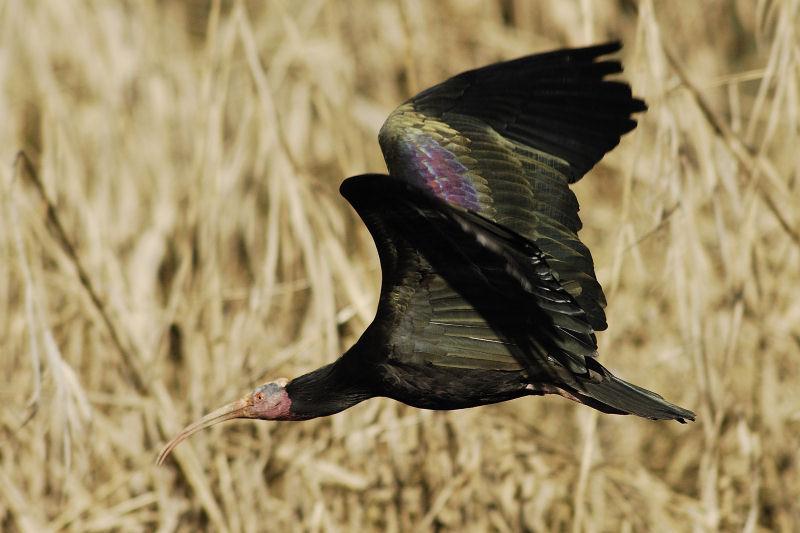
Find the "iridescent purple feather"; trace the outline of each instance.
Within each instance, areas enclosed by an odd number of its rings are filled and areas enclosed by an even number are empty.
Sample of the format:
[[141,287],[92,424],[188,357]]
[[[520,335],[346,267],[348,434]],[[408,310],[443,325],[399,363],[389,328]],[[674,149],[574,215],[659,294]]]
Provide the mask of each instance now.
[[439,144],[436,140],[425,134],[416,134],[411,139],[407,137],[399,143],[400,160],[406,168],[407,176],[415,181],[417,185],[427,188],[438,197],[453,205],[477,211],[480,209],[477,191],[467,175],[468,169],[460,163],[454,154]]

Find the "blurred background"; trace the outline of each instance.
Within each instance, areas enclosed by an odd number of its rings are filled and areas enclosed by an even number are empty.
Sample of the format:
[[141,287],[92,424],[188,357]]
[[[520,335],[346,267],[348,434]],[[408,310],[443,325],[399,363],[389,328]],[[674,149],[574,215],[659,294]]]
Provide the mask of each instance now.
[[[441,1],[178,1],[94,2],[0,0],[0,522],[2,531],[387,531],[797,531],[800,526],[800,51],[798,0]],[[370,400],[334,417],[301,423],[234,422],[201,433],[180,447],[163,468],[153,465],[160,447],[183,425],[270,378],[299,375],[335,358],[356,339],[373,316],[381,275],[370,235],[337,191],[346,176],[385,169],[375,136],[386,115],[402,100],[449,76],[499,59],[622,38],[625,78],[650,107],[637,128],[577,186],[584,231],[609,301],[609,330],[600,334],[601,361],[616,373],[697,412],[698,422],[684,425],[601,414],[559,398],[531,398],[459,412],[422,412],[385,399]],[[32,168],[14,154],[24,149]]]

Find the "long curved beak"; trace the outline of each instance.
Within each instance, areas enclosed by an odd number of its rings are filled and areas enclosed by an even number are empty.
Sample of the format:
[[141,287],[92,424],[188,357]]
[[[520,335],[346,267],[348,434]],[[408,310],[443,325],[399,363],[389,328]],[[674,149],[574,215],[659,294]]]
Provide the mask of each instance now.
[[228,404],[208,414],[185,428],[166,445],[158,456],[157,465],[161,465],[176,446],[198,431],[219,423],[236,418],[248,418],[248,409],[251,404],[244,399],[241,399]]

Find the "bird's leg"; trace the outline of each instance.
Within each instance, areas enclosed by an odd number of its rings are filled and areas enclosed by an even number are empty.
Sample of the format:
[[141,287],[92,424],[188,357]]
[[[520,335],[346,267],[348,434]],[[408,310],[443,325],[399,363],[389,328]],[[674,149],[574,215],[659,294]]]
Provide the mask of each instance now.
[[524,389],[531,391],[532,394],[544,395],[545,394],[555,394],[579,403],[583,403],[579,398],[565,390],[551,384],[541,383],[536,384],[527,384]]

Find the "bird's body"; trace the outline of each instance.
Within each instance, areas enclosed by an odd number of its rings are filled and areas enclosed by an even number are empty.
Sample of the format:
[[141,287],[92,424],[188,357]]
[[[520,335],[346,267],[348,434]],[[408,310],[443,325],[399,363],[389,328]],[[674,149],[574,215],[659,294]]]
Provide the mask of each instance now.
[[371,397],[385,396],[422,409],[457,409],[495,403],[527,395],[558,394],[608,413],[633,414],[654,419],[694,420],[694,413],[669,403],[656,394],[616,378],[597,361],[596,331],[606,329],[605,297],[595,275],[592,255],[576,234],[581,227],[576,199],[570,188],[637,124],[630,115],[647,109],[624,82],[605,80],[605,75],[621,72],[620,62],[597,59],[620,48],[617,42],[588,48],[563,50],[521,58],[462,73],[411,98],[390,115],[378,136],[390,175],[360,175],[343,181],[341,192],[360,215],[375,242],[383,273],[377,315],[360,339],[337,361],[286,383],[264,385],[243,399],[212,413],[186,430],[167,447],[161,458],[186,436],[207,425],[230,418],[301,420],[333,414]]

